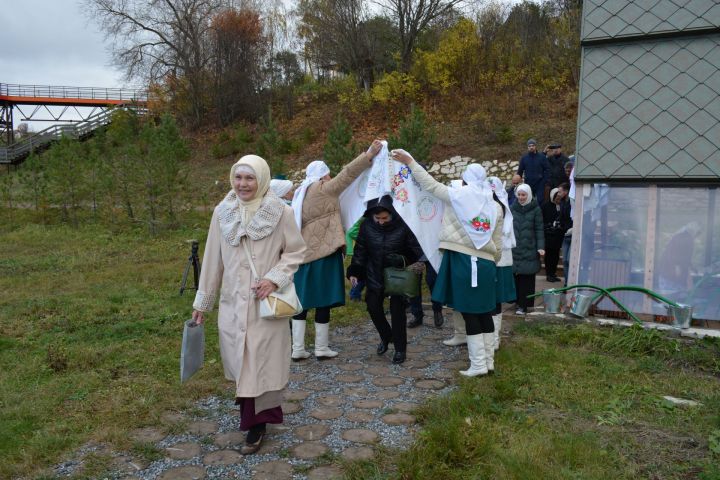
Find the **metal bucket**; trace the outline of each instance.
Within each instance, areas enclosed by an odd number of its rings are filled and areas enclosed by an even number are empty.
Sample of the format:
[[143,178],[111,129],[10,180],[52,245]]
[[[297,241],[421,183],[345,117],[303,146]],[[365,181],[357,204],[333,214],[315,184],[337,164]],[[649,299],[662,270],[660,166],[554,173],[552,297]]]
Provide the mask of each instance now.
[[667,309],[668,311],[668,315],[673,318],[673,327],[681,329],[688,329],[690,326],[690,322],[692,318],[693,310],[693,306],[688,305],[684,304],[679,304],[676,306],[668,305]]
[[592,303],[592,296],[583,294],[577,293],[573,298],[570,311],[569,313],[575,316],[583,318],[587,316],[590,307]]
[[545,307],[545,313],[560,313],[560,307],[563,295],[561,292],[558,292],[553,289],[543,290],[543,300]]

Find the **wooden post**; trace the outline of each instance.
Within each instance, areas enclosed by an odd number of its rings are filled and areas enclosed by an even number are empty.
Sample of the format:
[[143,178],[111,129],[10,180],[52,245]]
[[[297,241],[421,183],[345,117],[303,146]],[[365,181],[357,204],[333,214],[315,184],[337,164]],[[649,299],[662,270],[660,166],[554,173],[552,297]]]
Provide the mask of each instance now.
[[[657,244],[657,233],[658,189],[656,184],[651,184],[648,189],[647,226],[646,232],[645,249],[644,276],[643,287],[649,289],[653,288],[654,277],[655,255]],[[651,299],[645,294],[643,302],[643,313],[651,313]]]
[[568,277],[568,285],[574,284],[578,284],[582,237],[583,211],[583,200],[586,190],[588,193],[592,185],[588,184],[576,183],[576,194],[575,203],[573,209],[573,232],[570,253],[570,259]]

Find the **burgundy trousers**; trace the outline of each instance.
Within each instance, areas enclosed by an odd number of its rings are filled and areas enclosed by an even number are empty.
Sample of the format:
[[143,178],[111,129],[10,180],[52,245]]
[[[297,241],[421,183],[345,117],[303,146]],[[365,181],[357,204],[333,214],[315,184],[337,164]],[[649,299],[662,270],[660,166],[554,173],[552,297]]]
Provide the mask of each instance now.
[[236,404],[240,406],[241,417],[240,430],[243,431],[247,431],[252,427],[258,424],[264,423],[279,424],[283,423],[283,413],[280,405],[257,413],[255,411],[255,398],[246,398],[236,397]]

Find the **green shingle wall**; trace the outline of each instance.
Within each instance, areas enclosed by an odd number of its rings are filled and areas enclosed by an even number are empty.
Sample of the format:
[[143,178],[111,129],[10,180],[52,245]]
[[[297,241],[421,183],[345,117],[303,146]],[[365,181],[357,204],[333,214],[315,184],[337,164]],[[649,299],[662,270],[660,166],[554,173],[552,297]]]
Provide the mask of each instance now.
[[[576,179],[583,181],[642,180],[653,181],[687,179],[703,181],[720,179],[720,34],[711,32],[720,22],[720,3],[710,0],[666,0],[638,2],[589,0],[585,5],[583,27],[584,39],[615,38],[609,43],[583,46],[578,125]],[[706,33],[653,39],[651,34],[665,32],[671,28],[680,31],[691,29],[706,29]],[[648,21],[646,15],[637,13],[640,4],[658,20]],[[621,29],[620,18],[626,23]]]
[[638,1],[616,0],[585,0],[583,4],[582,40],[593,40],[630,37],[680,31],[700,30],[720,26],[720,3],[716,0],[642,0]]

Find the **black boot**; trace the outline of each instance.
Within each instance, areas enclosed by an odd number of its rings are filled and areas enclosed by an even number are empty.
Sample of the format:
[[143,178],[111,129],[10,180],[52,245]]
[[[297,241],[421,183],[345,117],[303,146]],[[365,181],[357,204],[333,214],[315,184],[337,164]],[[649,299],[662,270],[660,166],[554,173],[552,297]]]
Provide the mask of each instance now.
[[245,445],[241,449],[240,453],[244,455],[252,454],[257,452],[260,448],[266,432],[266,423],[261,423],[251,427],[247,434],[246,439]]
[[412,320],[411,321],[407,323],[407,327],[410,328],[415,328],[421,326],[423,323],[423,318],[422,316],[414,315]]
[[403,351],[396,351],[394,354],[392,362],[394,364],[402,364],[406,359],[406,353]]
[[382,355],[383,354],[388,350],[388,346],[390,342],[381,341],[377,346],[377,350],[376,351],[378,355]]
[[445,319],[443,315],[442,311],[435,311],[433,312],[434,318],[434,324],[436,328],[440,328],[443,326]]

